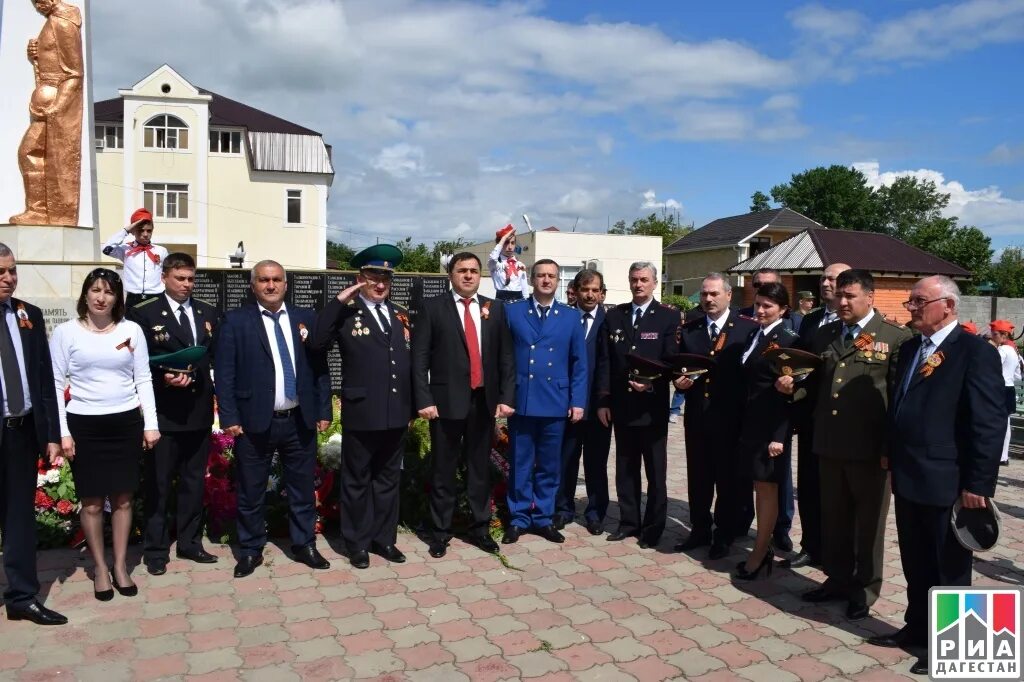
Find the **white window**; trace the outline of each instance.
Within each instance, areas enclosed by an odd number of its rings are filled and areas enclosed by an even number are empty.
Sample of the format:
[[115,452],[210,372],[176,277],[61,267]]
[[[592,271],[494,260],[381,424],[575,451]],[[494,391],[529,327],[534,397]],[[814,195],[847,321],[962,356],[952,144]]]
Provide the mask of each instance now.
[[302,191],[297,189],[290,189],[286,191],[286,220],[287,224],[298,224],[302,223]]
[[171,115],[159,115],[151,119],[145,124],[144,133],[144,147],[148,149],[172,149],[185,150],[189,149],[188,140],[188,127],[181,119]]
[[241,131],[235,131],[211,129],[209,135],[209,149],[210,153],[228,154],[241,154],[242,148],[242,135]]
[[123,141],[124,137],[122,125],[99,124],[95,126],[95,147],[97,150],[110,149],[123,149]]
[[568,285],[572,283],[576,276],[582,269],[580,266],[562,266],[560,269],[560,278],[556,298],[564,303],[567,299],[566,292]]
[[189,189],[187,184],[144,183],[143,187],[144,193],[144,207],[150,211],[154,217],[169,219],[188,219],[188,201]]

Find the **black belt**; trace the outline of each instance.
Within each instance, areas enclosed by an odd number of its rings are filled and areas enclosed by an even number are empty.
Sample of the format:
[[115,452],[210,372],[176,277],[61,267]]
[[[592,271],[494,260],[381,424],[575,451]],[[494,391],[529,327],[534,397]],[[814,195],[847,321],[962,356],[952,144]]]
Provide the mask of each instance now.
[[299,409],[297,407],[284,410],[273,410],[273,418],[288,418]]
[[14,417],[6,417],[2,418],[2,422],[3,428],[10,429],[17,429],[22,427],[31,421],[32,417],[31,413],[25,415]]

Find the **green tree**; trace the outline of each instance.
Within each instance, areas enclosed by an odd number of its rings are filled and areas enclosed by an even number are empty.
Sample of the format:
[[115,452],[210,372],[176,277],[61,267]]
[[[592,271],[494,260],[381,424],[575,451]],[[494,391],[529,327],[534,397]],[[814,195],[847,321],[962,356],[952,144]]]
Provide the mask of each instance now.
[[349,264],[351,259],[355,254],[355,250],[344,244],[339,242],[328,241],[326,248],[326,259],[337,261],[339,269],[349,269]]
[[[988,276],[992,255],[991,239],[975,226],[959,226],[957,217],[944,218],[938,217],[914,228],[904,237],[906,242],[938,257],[958,265],[971,272],[974,284],[983,280]],[[973,289],[973,283],[968,289]]]
[[441,256],[445,254],[453,255],[465,250],[472,243],[460,237],[453,240],[439,240],[435,242],[432,249],[432,253],[436,263],[439,265]]
[[989,273],[989,278],[995,286],[997,295],[1007,297],[1019,298],[1024,297],[1024,248],[1016,246],[1004,248],[998,260],[992,264]]
[[402,272],[414,272],[435,273],[439,271],[439,261],[432,251],[423,243],[413,244],[411,236],[395,243],[397,247],[403,254],[403,261],[395,270]]
[[628,228],[624,220],[619,220],[610,228],[609,233],[614,234],[657,236],[662,238],[663,246],[667,246],[679,238],[687,234],[693,230],[693,225],[680,225],[676,214],[669,214],[659,217],[655,212],[646,217],[635,220]]
[[877,229],[904,241],[914,232],[942,218],[941,212],[948,206],[950,195],[940,193],[934,182],[907,176],[900,176],[890,185],[880,187],[874,194],[874,199],[877,206]]
[[751,204],[749,208],[749,212],[759,212],[771,210],[770,197],[759,190],[756,190],[751,196]]
[[773,186],[771,194],[776,203],[802,214],[830,228],[870,231],[878,231],[876,220],[876,206],[871,188],[867,185],[865,176],[859,170],[839,165],[816,167],[791,176],[790,182]]

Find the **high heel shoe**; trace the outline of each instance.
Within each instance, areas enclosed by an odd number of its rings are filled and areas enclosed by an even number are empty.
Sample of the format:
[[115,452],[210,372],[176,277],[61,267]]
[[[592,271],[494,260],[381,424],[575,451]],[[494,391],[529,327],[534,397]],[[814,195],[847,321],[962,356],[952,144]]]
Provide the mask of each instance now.
[[137,585],[133,584],[127,587],[121,587],[111,571],[111,582],[113,586],[121,596],[128,597],[135,597],[138,593],[138,589]]
[[[94,596],[96,600],[105,602],[113,599],[114,595],[114,589],[112,588],[105,590],[100,591],[95,589],[95,582],[94,584]],[[112,581],[113,584],[113,578]]]
[[746,568],[746,562],[742,562],[737,565],[737,569],[733,576],[736,579],[750,581],[756,579],[759,575],[763,567],[765,569],[766,577],[770,577],[773,569],[775,555],[773,549],[769,547],[764,557],[755,570],[749,572]]

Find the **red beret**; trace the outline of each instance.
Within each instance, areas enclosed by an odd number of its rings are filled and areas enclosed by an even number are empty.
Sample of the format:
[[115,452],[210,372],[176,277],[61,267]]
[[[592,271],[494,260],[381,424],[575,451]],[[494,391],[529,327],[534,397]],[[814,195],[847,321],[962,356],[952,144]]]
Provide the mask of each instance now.
[[1014,325],[1007,320],[996,320],[990,323],[990,327],[993,332],[998,332],[1012,334],[1014,330]]
[[131,216],[129,222],[130,225],[142,220],[152,223],[153,217],[150,211],[145,208],[138,208]]
[[506,226],[496,231],[496,238],[500,239],[506,234],[510,232],[514,232],[516,230],[512,224],[507,224]]
[[978,335],[978,329],[976,325],[971,321],[967,321],[969,322],[962,323],[961,326],[963,329],[973,335]]

